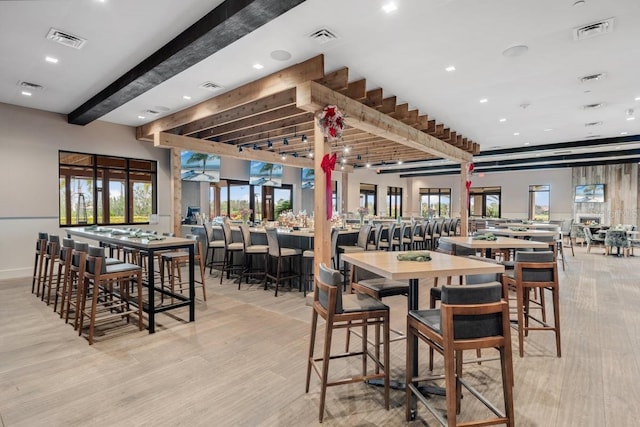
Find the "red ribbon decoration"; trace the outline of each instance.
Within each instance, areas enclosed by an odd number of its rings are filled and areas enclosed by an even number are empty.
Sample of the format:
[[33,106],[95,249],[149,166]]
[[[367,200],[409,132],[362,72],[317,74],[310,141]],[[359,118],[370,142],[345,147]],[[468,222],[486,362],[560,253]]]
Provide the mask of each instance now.
[[321,163],[321,167],[325,174],[326,188],[325,187],[326,198],[327,220],[330,220],[332,216],[332,183],[331,176],[332,172],[335,168],[336,162],[336,155],[334,152],[332,155],[326,154],[324,155]]
[[467,166],[467,179],[465,184],[467,193],[467,205],[469,205],[470,197],[470,189],[472,184],[471,177],[473,174],[475,167],[473,163],[469,163]]

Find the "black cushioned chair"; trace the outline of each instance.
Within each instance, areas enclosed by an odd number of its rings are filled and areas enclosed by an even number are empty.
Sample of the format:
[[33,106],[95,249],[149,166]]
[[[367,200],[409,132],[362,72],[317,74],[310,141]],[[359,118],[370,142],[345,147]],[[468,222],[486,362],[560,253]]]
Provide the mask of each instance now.
[[[515,425],[512,388],[513,384],[513,374],[508,301],[503,298],[502,284],[496,282],[471,286],[443,286],[441,308],[428,310],[410,310],[407,318],[406,381],[406,418],[408,422],[416,415],[412,408],[414,396],[423,403],[441,425],[456,426],[461,404],[461,389],[463,385],[490,410],[494,413],[495,418],[464,422],[465,426],[483,426],[497,424]],[[496,348],[500,354],[504,412],[490,402],[468,381],[462,378],[463,350],[481,349]],[[442,355],[444,360],[444,377],[446,393],[446,412],[445,416],[433,405],[432,398],[427,398],[419,388],[419,382],[424,379],[413,372],[414,362],[414,341],[416,337],[430,346],[430,352],[436,351]]]

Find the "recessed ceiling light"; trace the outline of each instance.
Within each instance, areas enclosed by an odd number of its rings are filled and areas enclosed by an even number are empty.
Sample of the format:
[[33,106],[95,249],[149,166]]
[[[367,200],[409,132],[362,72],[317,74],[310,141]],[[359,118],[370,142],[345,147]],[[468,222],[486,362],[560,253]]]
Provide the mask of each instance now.
[[525,142],[524,145],[527,146],[531,144],[529,142]]
[[451,72],[456,70],[455,66],[449,66],[444,69],[448,72]]
[[514,132],[513,134],[514,136],[518,136],[521,134],[518,132]]
[[140,115],[138,115],[138,119],[144,119],[147,117]]
[[636,97],[635,96],[635,101],[640,101],[640,96]]
[[398,9],[395,3],[394,2],[390,2],[388,3],[382,7],[382,10],[387,13],[390,13]]
[[59,60],[56,58],[48,56],[46,56],[45,59],[47,62],[52,63],[58,63]]
[[253,66],[253,68],[259,70],[264,68],[264,66],[263,65],[259,63],[255,63]]
[[479,102],[482,103],[487,103],[488,101],[488,99],[484,98],[482,100],[481,98]]
[[285,61],[290,60],[292,56],[290,52],[283,50],[275,50],[270,53],[271,58],[278,61]]
[[549,132],[553,130],[552,128],[548,128],[544,129],[545,132]]
[[620,132],[620,135],[628,135],[628,132],[622,131],[624,132]]
[[502,52],[502,55],[506,57],[517,57],[526,54],[528,51],[528,46],[524,45],[516,45],[509,47]]
[[191,96],[185,95],[184,94],[183,99],[187,100],[191,100],[192,99]]
[[500,117],[499,122],[503,123],[507,121],[507,119],[505,118],[501,118]]
[[28,97],[32,96],[32,93],[31,92],[23,91],[20,93],[24,96],[30,96]]
[[627,117],[626,119],[627,121],[631,121],[635,120],[635,117]]
[[542,154],[538,153],[537,152],[536,157],[540,157],[541,155]]
[[622,148],[620,146],[616,146],[615,148],[616,150],[620,150]]

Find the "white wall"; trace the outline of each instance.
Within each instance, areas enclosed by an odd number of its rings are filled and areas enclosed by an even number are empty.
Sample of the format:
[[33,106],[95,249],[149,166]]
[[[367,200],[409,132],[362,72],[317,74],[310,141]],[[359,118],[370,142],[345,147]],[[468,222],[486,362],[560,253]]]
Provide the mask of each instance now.
[[83,127],[67,124],[65,115],[45,112],[0,103],[0,201],[0,234],[3,238],[0,248],[0,279],[32,275],[36,237],[39,231],[65,236],[64,230],[58,227],[58,150],[64,150],[154,160],[158,160],[158,204],[159,224],[146,227],[150,229],[166,230],[170,229],[170,185],[169,150],[154,148],[151,143],[136,141],[134,128],[97,121]]

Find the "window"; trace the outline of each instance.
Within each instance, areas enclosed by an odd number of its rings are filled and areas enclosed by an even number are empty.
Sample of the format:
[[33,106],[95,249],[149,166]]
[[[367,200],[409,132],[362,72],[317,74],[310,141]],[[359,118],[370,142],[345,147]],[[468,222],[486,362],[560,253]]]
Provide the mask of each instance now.
[[529,185],[529,208],[528,219],[538,221],[549,221],[550,189],[550,185]]
[[387,202],[387,215],[394,218],[401,217],[402,215],[402,188],[398,187],[388,187],[387,192],[388,201]]
[[450,217],[451,197],[451,188],[420,188],[419,193],[420,193],[421,215],[428,218],[439,217]]
[[499,218],[501,215],[501,187],[472,187],[470,190],[469,205],[469,216],[478,216],[492,218]]
[[360,207],[365,207],[369,209],[370,214],[377,215],[377,196],[376,198],[377,190],[377,185],[372,184],[368,184],[360,183]]
[[148,223],[150,215],[157,212],[157,162],[146,160],[59,151],[59,222],[61,226],[93,224],[135,224]]
[[228,217],[233,220],[241,220],[240,210],[246,208],[252,209],[251,221],[270,221],[276,219],[282,211],[292,209],[293,203],[293,186],[288,184],[284,184],[280,187],[252,185],[242,181],[226,181],[226,185],[221,181],[219,188],[219,214]]

